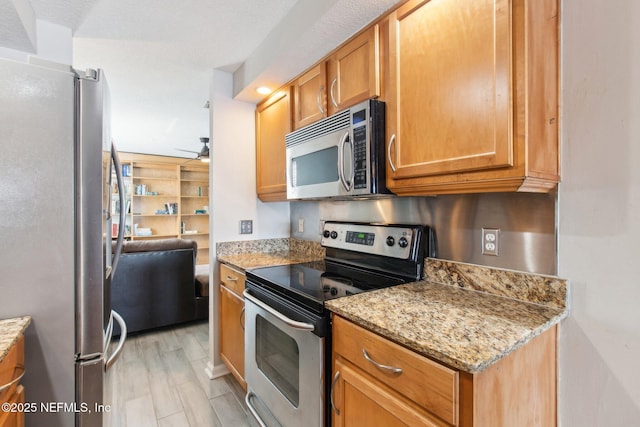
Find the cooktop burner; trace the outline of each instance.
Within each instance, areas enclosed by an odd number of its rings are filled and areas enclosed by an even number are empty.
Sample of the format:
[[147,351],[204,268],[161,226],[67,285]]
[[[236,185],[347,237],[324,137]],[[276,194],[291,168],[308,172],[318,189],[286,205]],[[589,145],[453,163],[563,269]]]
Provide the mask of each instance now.
[[326,260],[322,261],[258,268],[247,271],[247,277],[250,281],[255,282],[286,298],[291,299],[312,309],[320,314],[324,308],[324,301],[331,299],[407,282],[405,280],[385,274],[342,265]]

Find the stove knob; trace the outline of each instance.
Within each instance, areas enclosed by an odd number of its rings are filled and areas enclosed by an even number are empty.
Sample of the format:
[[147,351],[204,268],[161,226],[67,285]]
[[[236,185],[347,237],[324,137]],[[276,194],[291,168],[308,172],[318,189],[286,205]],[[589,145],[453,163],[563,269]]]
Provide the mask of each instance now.
[[401,237],[398,242],[398,245],[402,248],[406,248],[408,245],[408,241],[405,237]]
[[334,287],[332,287],[330,291],[330,293],[333,297],[334,296],[338,294],[338,289]]
[[331,231],[330,236],[332,239],[336,239],[338,237],[338,233],[335,231]]
[[386,239],[386,244],[389,246],[393,246],[395,244],[395,240],[394,237],[390,236],[389,235]]
[[330,237],[330,233],[329,230],[324,230],[323,235],[324,238],[328,238]]

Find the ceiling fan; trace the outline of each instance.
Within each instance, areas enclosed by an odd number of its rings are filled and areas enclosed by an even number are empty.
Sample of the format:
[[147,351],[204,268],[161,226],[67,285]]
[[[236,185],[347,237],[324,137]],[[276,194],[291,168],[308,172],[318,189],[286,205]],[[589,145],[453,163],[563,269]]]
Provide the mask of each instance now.
[[197,154],[197,156],[193,159],[191,160],[200,160],[203,162],[208,162],[210,161],[209,156],[209,148],[207,144],[209,143],[209,138],[207,137],[201,137],[200,140],[203,144],[203,145],[202,149],[198,152],[197,151],[187,150],[176,148],[176,150],[181,151],[193,153]]

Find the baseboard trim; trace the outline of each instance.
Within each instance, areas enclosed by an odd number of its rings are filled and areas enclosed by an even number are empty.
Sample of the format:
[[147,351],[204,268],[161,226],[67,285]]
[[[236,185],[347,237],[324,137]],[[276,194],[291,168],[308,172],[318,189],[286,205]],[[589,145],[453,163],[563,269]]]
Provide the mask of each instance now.
[[207,367],[205,368],[205,372],[211,381],[212,380],[220,377],[231,373],[227,366],[221,363],[215,367],[209,360],[207,363]]

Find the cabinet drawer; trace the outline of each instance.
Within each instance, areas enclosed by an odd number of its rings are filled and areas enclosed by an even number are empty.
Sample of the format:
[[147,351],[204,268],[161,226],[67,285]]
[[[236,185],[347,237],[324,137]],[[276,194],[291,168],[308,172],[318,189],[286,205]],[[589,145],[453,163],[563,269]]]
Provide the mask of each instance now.
[[245,274],[238,270],[232,268],[225,264],[220,264],[220,278],[222,282],[228,288],[240,296],[242,296],[243,292],[245,288]]
[[[448,423],[458,426],[458,385],[459,381],[458,372],[443,366],[420,355],[339,317],[334,315],[333,328],[333,351],[390,387]],[[379,364],[402,369],[401,373],[393,373],[391,370],[376,366],[374,362]],[[370,359],[365,358],[365,351]]]
[[[0,409],[0,427],[24,427],[24,413],[15,411],[11,412],[5,412]],[[9,404],[19,404],[24,403],[24,388],[22,385],[18,385],[13,394],[8,401]]]
[[[10,383],[15,380],[17,376],[21,375],[24,370],[24,336],[21,336],[17,342],[11,348],[0,364],[0,387]],[[14,393],[18,385],[17,380],[15,383],[3,391],[0,392],[0,402],[6,402]]]

